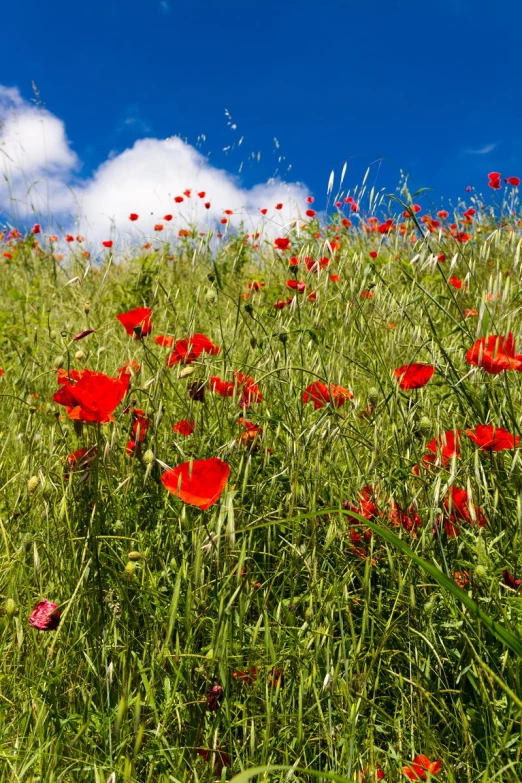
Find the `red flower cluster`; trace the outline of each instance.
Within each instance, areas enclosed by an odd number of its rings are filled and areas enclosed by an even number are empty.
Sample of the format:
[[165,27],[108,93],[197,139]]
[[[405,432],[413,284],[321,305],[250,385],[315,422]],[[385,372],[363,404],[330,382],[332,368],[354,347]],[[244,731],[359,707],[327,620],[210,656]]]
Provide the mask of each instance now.
[[438,534],[441,522],[448,537],[458,537],[460,530],[460,523],[465,522],[469,524],[475,524],[481,527],[486,526],[486,518],[484,512],[477,506],[471,503],[467,491],[461,488],[453,486],[444,501],[444,510],[442,516],[439,515],[434,530],[434,535]]

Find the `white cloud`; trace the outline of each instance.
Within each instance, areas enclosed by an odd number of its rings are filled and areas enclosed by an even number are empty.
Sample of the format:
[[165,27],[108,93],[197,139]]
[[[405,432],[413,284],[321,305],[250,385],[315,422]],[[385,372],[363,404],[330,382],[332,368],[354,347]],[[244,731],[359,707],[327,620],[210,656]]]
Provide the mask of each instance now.
[[[87,179],[80,176],[80,163],[67,138],[63,121],[48,111],[23,100],[18,89],[0,87],[0,201],[0,210],[20,220],[37,219],[54,231],[53,220],[84,235],[95,244],[110,237],[122,241],[134,236],[152,235],[154,225],[166,214],[174,214],[174,220],[164,225],[176,229],[194,222],[207,227],[222,218],[224,209],[235,210],[229,221],[233,227],[243,219],[250,231],[260,226],[260,208],[268,208],[266,231],[281,234],[282,226],[306,208],[306,190],[298,183],[270,181],[245,190],[237,178],[211,165],[198,150],[176,136],[168,139],[143,138],[121,153],[113,154]],[[172,199],[189,187],[193,196],[178,205]],[[130,212],[137,212],[141,219],[133,224],[127,219]],[[206,199],[199,199],[195,193],[202,190],[206,191]],[[281,211],[275,211],[274,207],[279,201],[285,205]],[[203,202],[211,201],[211,209],[205,209]]]

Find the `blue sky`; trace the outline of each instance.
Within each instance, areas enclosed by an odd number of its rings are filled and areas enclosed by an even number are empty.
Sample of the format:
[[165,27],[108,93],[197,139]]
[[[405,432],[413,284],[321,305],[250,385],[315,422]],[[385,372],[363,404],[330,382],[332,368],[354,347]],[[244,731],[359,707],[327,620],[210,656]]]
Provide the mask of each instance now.
[[359,183],[368,165],[373,164],[371,177],[378,187],[394,188],[401,168],[410,175],[412,187],[433,187],[431,198],[438,205],[442,196],[463,197],[468,184],[484,189],[487,171],[500,170],[505,176],[522,174],[522,58],[520,54],[522,7],[518,0],[440,0],[435,4],[412,0],[322,0],[219,0],[124,0],[94,0],[80,4],[54,0],[49,3],[22,0],[3,9],[1,85],[18,88],[24,99],[31,101],[33,80],[48,111],[63,121],[69,142],[78,159],[81,176],[88,177],[100,164],[146,137],[161,139],[177,134],[209,156],[211,164],[240,175],[242,185],[250,188],[276,174],[289,180],[304,182],[322,207],[330,172],[348,162],[347,185]]

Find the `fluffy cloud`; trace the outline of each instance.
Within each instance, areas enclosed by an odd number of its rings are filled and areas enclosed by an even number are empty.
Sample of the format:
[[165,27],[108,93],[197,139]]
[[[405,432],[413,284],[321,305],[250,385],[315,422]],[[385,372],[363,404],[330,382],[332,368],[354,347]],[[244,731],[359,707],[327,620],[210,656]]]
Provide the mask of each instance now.
[[[278,233],[298,214],[304,214],[307,192],[301,184],[272,181],[247,189],[242,188],[238,179],[227,172],[213,167],[200,152],[177,137],[164,140],[145,138],[138,141],[130,148],[109,158],[88,178],[81,178],[81,164],[71,147],[62,121],[48,111],[24,100],[17,89],[0,86],[0,209],[17,221],[38,220],[54,231],[57,225],[82,233],[95,243],[110,237],[119,242],[153,234],[153,226],[167,213],[175,218],[165,225],[175,229],[195,222],[204,228],[217,223],[225,209],[235,210],[229,221],[233,227],[242,220],[250,230],[259,229],[261,220],[260,208],[268,208],[265,230],[271,234]],[[177,205],[173,199],[187,188],[192,189],[192,197]],[[133,224],[127,219],[130,212],[137,212],[141,219]],[[206,191],[206,199],[196,198],[199,190]],[[274,207],[279,201],[285,205],[281,211],[275,211]],[[205,209],[204,201],[211,202],[211,209]]]

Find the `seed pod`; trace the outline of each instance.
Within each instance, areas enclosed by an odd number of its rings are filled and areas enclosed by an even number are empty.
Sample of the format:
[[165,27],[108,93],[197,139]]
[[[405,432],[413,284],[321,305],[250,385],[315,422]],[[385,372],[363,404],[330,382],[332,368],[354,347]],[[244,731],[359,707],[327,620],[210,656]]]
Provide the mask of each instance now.
[[179,378],[183,378],[187,377],[191,375],[195,372],[195,368],[191,366],[186,366],[181,370],[179,374]]
[[207,304],[211,305],[215,304],[218,298],[217,290],[213,287],[211,287],[207,289],[205,296],[205,300]]
[[137,561],[141,560],[143,556],[142,556],[141,552],[137,551],[138,550],[133,550],[128,553],[128,557],[129,561]]
[[52,365],[54,370],[60,369],[63,365],[66,359],[62,356],[57,356],[53,361]]
[[84,305],[84,310],[85,314],[88,314],[90,310],[90,302],[88,301],[86,301]]
[[75,355],[75,359],[77,362],[81,362],[85,360],[86,356],[86,355],[83,350],[78,350]]

